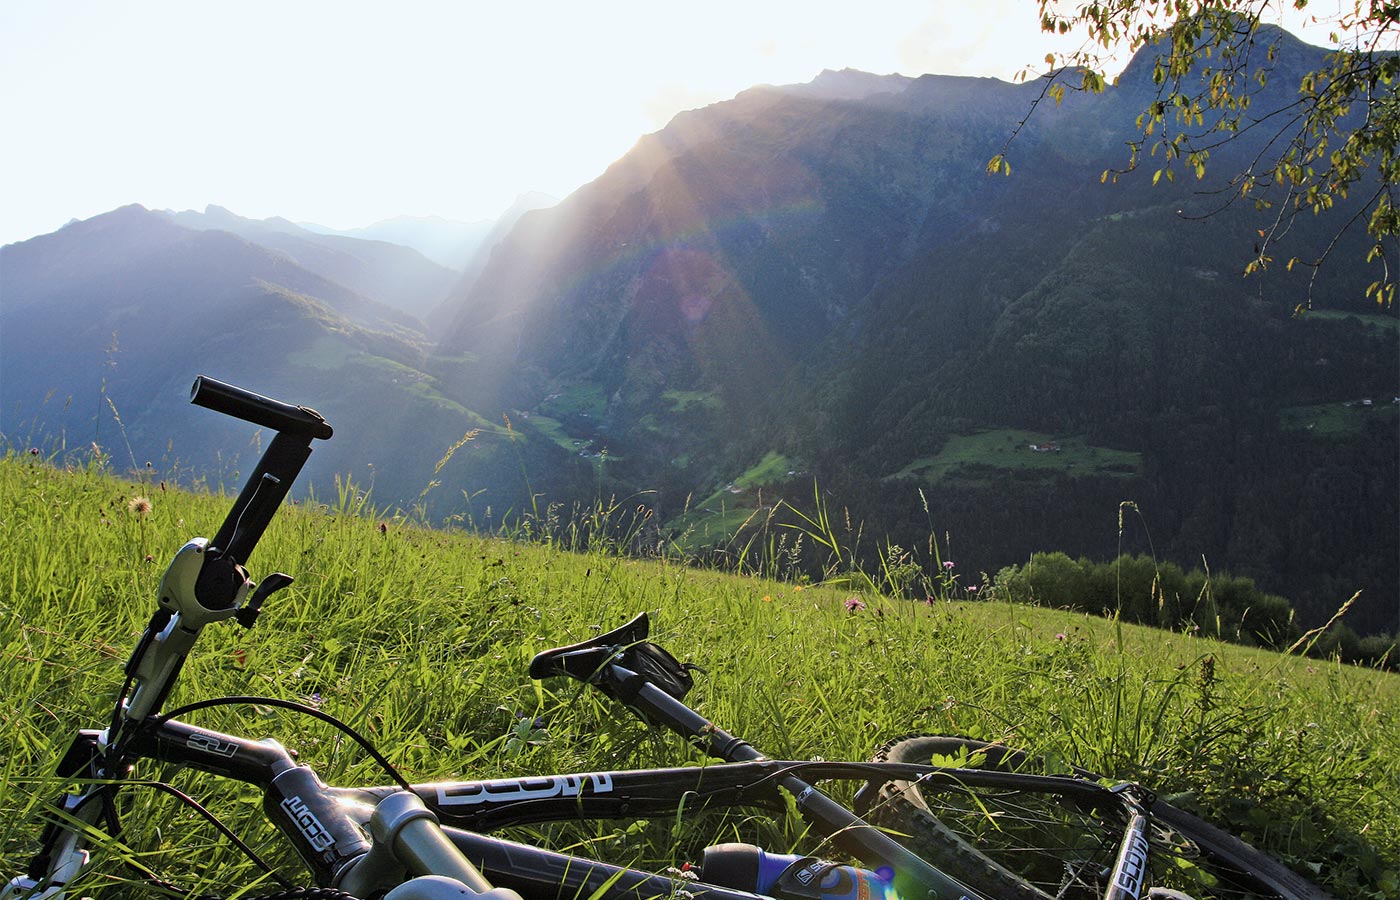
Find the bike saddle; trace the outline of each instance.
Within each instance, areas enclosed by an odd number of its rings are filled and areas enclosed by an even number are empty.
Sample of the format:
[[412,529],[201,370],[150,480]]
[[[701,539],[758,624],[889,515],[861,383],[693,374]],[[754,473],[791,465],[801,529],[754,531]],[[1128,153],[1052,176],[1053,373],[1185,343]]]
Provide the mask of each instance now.
[[530,678],[537,679],[558,676],[567,676],[583,682],[590,681],[604,664],[618,655],[624,648],[644,642],[649,633],[649,619],[644,611],[622,626],[587,640],[541,652],[532,659],[529,668]]
[[585,641],[541,652],[532,659],[529,668],[530,677],[536,679],[558,676],[565,676],[591,684],[610,696],[618,696],[618,690],[625,688],[627,682],[617,682],[610,675],[607,664],[614,661],[635,673],[632,679],[638,678],[655,685],[677,699],[682,699],[694,684],[689,672],[694,666],[680,663],[665,649],[646,640],[650,625],[645,611],[624,625]]

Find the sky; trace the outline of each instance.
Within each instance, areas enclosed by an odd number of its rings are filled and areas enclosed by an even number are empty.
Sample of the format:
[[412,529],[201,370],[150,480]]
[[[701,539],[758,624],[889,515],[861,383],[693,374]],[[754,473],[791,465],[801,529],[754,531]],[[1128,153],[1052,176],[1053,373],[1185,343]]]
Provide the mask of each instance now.
[[1011,79],[1052,51],[1072,51],[1078,41],[1041,34],[1036,0],[588,0],[393,0],[247,0],[219,3],[178,0],[3,0],[0,17],[0,244],[23,240],[126,204],[182,210],[217,204],[250,218],[280,217],[349,229],[399,215],[438,216],[459,221],[492,220],[527,190],[562,197],[598,176],[645,134],[658,130],[677,112],[724,100],[753,85],[808,82],[825,69],[855,68],[874,73],[974,75]]

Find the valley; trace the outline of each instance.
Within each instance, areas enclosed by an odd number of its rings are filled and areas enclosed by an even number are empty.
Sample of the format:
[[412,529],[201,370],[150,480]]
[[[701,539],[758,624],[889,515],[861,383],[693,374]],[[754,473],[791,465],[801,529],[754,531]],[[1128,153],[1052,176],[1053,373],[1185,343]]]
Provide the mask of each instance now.
[[[1237,574],[1290,599],[1303,623],[1319,623],[1360,590],[1350,621],[1364,634],[1400,631],[1400,445],[1400,331],[1395,314],[1364,297],[1370,273],[1349,265],[1239,276],[1261,213],[1238,205],[1208,213],[1215,182],[1151,184],[1150,173],[1104,185],[1099,175],[1121,152],[1111,137],[1151,86],[1144,73],[1027,124],[1014,177],[988,177],[984,165],[1031,103],[1036,87],[983,79],[826,72],[808,84],[754,87],[725,102],[682,114],[557,205],[522,205],[462,268],[450,268],[408,247],[219,210],[176,214],[131,205],[1,249],[0,431],[8,444],[62,459],[97,445],[134,471],[150,461],[189,471],[237,473],[218,429],[175,425],[188,381],[200,372],[275,395],[307,397],[342,429],[307,472],[318,495],[355,483],[381,508],[444,523],[489,512],[493,525],[542,509],[634,497],[651,509],[649,540],[676,540],[697,554],[733,543],[737,528],[781,502],[810,512],[814,494],[870,541],[915,547],[933,528],[971,571],[993,572],[1046,550],[1099,559],[1150,550],[1175,563]],[[1325,224],[1299,218],[1278,250],[1306,255],[1335,237]],[[1134,503],[1142,518],[1125,532],[1118,520],[1121,503]],[[1220,167],[1250,151],[1244,144],[1221,153]],[[1305,55],[1314,49],[1285,41],[1284,52]]]

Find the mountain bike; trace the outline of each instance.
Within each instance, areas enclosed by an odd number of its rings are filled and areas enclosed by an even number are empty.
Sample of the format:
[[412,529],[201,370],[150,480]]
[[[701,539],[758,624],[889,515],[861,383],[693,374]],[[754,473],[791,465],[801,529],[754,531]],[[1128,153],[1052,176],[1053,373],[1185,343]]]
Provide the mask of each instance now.
[[[105,727],[78,730],[54,771],[66,787],[48,809],[26,872],[8,881],[0,900],[62,900],[69,892],[103,894],[92,850],[122,834],[121,793],[138,785],[174,791],[282,887],[270,897],[316,900],[441,900],[479,895],[487,900],[637,900],[675,897],[723,900],[975,900],[1258,898],[1325,900],[1328,894],[1231,835],[1155,798],[1150,790],[1076,769],[1057,771],[1026,752],[960,737],[921,735],[892,740],[866,762],[775,761],[685,704],[695,671],[650,639],[646,613],[593,638],[541,652],[528,665],[531,679],[570,678],[592,686],[651,725],[676,732],[713,764],[412,785],[356,730],[314,707],[271,698],[223,697],[162,709],[203,628],[228,620],[252,628],[268,599],[293,581],[279,572],[255,582],[244,567],[310,454],[312,442],[333,436],[322,415],[202,376],[193,383],[191,402],[277,432],[212,539],[192,538],[177,551],[159,583],[157,605],[124,669],[124,679]],[[706,810],[745,809],[798,813],[821,843],[810,851],[715,842],[685,865],[646,870],[492,835],[508,827],[560,822],[683,816]],[[331,786],[282,744],[196,727],[179,718],[210,707],[242,704],[287,708],[331,723],[360,745],[385,773],[385,785]],[[166,784],[136,775],[139,765],[172,764],[248,786],[259,794],[264,814],[303,864],[309,884],[299,886],[207,810]],[[145,870],[136,882],[144,895],[196,896]]]

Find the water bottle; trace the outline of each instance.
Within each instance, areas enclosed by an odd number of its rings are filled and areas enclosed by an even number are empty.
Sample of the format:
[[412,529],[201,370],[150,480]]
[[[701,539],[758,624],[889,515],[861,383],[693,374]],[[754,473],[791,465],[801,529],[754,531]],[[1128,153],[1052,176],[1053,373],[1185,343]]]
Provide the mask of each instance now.
[[784,900],[897,900],[890,876],[853,866],[839,864],[814,857],[788,854],[771,854],[754,845],[738,843],[727,843],[704,848],[700,874],[700,880],[710,884],[758,893]]

